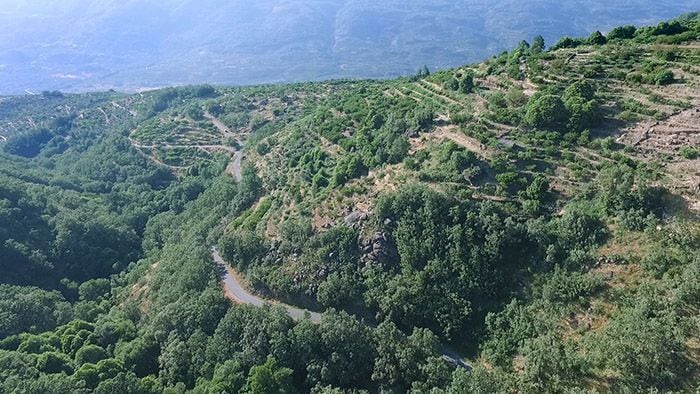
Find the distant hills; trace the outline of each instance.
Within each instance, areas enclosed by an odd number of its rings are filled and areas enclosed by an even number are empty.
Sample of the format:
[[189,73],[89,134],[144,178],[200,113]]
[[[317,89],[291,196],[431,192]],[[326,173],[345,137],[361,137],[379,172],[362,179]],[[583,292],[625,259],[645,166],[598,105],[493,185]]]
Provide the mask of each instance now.
[[196,83],[245,84],[343,78],[379,78],[410,74],[424,64],[431,68],[444,68],[481,60],[541,33],[549,43],[564,35],[585,35],[594,30],[606,31],[620,24],[649,24],[700,8],[698,0],[666,2],[635,0],[608,2],[585,0],[492,0],[430,0],[388,1],[310,0],[211,1],[177,0],[160,2],[140,0],[112,0],[16,1],[0,0],[0,94],[15,94],[30,91],[53,90],[76,91],[115,89],[129,91],[165,86]]

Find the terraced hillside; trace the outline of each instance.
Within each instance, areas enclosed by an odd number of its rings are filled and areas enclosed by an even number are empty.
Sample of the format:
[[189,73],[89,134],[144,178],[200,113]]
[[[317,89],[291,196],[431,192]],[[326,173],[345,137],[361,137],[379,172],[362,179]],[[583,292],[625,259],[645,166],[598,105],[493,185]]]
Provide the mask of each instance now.
[[590,392],[695,391],[700,384],[700,286],[700,18],[691,15],[643,29],[625,26],[584,38],[564,38],[549,49],[538,39],[480,63],[391,81],[345,81],[236,88],[196,86],[125,95],[114,93],[10,97],[0,100],[0,221],[1,281],[0,391],[17,392],[475,392]]

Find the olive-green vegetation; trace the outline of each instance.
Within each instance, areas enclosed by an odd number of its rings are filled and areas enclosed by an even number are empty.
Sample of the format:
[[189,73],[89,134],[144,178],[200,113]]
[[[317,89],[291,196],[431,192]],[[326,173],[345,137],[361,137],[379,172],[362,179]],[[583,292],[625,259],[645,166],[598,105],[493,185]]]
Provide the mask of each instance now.
[[[422,67],[414,77],[389,81],[349,81],[237,88],[198,86],[166,89],[135,95],[108,93],[65,95],[57,92],[0,99],[0,187],[0,392],[55,393],[109,393],[562,392],[688,392],[700,386],[698,312],[700,305],[700,225],[690,203],[698,196],[678,185],[672,168],[696,168],[697,148],[684,139],[674,155],[644,151],[617,138],[622,128],[668,120],[697,109],[699,19],[694,14],[650,27],[621,26],[608,33],[564,39],[548,50],[541,35],[481,64],[434,72]],[[293,320],[282,306],[237,305],[227,300],[209,250],[214,244],[255,294],[323,312],[319,322]],[[442,356],[450,352],[464,355],[471,369],[455,366]],[[232,160],[238,150],[244,154],[239,175]]]

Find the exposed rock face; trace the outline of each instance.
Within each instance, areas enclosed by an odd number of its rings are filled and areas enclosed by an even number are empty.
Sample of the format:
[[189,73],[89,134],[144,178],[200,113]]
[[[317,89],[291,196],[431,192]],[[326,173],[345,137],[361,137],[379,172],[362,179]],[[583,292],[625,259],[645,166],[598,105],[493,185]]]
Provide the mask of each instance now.
[[368,218],[369,214],[365,212],[359,211],[353,211],[344,218],[344,221],[347,226],[353,227],[364,221]]
[[388,255],[387,251],[388,239],[386,232],[379,231],[374,234],[368,239],[361,240],[361,249],[363,253],[362,260],[366,265],[385,264],[387,261]]

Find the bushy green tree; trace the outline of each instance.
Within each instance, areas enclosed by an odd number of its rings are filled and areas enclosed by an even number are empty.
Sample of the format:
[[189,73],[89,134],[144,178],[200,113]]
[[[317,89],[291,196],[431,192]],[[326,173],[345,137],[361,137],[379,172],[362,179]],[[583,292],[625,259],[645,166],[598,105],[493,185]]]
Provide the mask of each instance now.
[[99,279],[94,279],[84,282],[79,286],[78,291],[81,299],[86,300],[97,301],[106,296],[109,295],[111,288],[111,284],[109,279],[101,278],[97,278]]
[[600,31],[596,31],[590,35],[588,39],[588,43],[592,45],[603,45],[607,43],[607,39]]
[[531,47],[531,51],[536,54],[538,54],[544,51],[545,49],[545,42],[544,38],[540,35],[537,35],[533,40],[532,46]]
[[419,322],[443,336],[449,337],[467,334],[464,329],[474,315],[490,309],[490,304],[504,295],[515,272],[512,268],[530,247],[521,225],[511,220],[504,220],[496,208],[488,204],[458,203],[451,198],[421,187],[411,185],[379,200],[375,209],[380,222],[390,223],[386,229],[394,242],[398,258],[389,271],[368,271],[367,300],[379,309],[382,314],[403,325],[415,326]]
[[33,287],[10,286],[2,284],[0,288],[0,310],[2,310],[2,317],[0,321],[0,339],[23,332],[39,332],[51,329],[60,324],[66,323],[72,316],[72,307],[58,291],[48,291]]
[[133,393],[154,394],[161,392],[157,387],[153,387],[146,382],[143,382],[132,373],[121,372],[111,379],[105,379],[100,382],[95,389],[94,393],[99,394],[129,394]]
[[75,361],[77,365],[82,365],[88,363],[97,364],[101,360],[105,359],[109,357],[108,353],[101,347],[93,344],[89,344],[84,346],[76,352]]
[[566,48],[575,48],[583,44],[584,40],[576,38],[567,37],[563,37],[555,43],[555,45],[550,49],[554,50]]
[[459,91],[465,94],[471,94],[474,88],[474,77],[472,73],[467,73],[462,80],[459,81]]
[[552,94],[535,94],[528,102],[523,120],[528,125],[536,128],[554,130],[561,130],[566,124],[568,118],[568,114],[563,102],[559,96]]
[[624,26],[620,26],[613,29],[609,32],[607,36],[608,40],[623,39],[630,39],[634,37],[636,31],[636,27],[631,25]]
[[38,370],[48,374],[60,373],[63,372],[68,374],[72,374],[71,360],[64,354],[57,352],[47,352],[42,354],[38,357],[36,366]]
[[524,360],[524,367],[523,380],[536,391],[556,391],[580,387],[587,373],[587,366],[584,359],[576,354],[575,350],[562,339],[550,333],[524,341],[522,349]]
[[244,393],[257,394],[290,394],[296,392],[292,383],[292,370],[288,368],[280,367],[274,358],[270,356],[264,364],[251,368],[246,384],[243,390]]
[[36,157],[40,153],[42,149],[54,136],[49,130],[43,128],[41,129],[35,130],[22,134],[11,139],[4,145],[3,149],[10,154],[30,158]]
[[430,71],[427,66],[428,65],[423,65],[423,66],[419,68],[416,74],[416,78],[419,79],[421,79],[430,76]]
[[149,334],[144,334],[129,342],[121,342],[117,347],[115,352],[118,359],[139,377],[143,377],[158,373],[158,357],[160,352],[160,348],[155,338]]
[[597,125],[601,120],[601,116],[598,102],[595,98],[595,85],[586,80],[582,80],[569,85],[564,92],[562,97],[564,105],[569,115],[569,119],[567,125],[570,130],[579,132]]
[[453,91],[458,91],[460,86],[460,80],[454,77],[452,77],[445,82],[445,87]]
[[431,357],[438,357],[437,349],[439,345],[438,338],[428,330],[416,328],[409,337],[404,334],[391,322],[382,322],[375,332],[378,356],[375,362],[372,379],[380,384],[385,390],[404,391],[409,389],[413,384],[430,380],[431,378],[427,372]]
[[208,391],[214,393],[233,393],[241,391],[246,382],[246,375],[239,361],[227,360],[216,368],[211,381],[208,386]]
[[244,229],[240,229],[224,235],[220,242],[221,252],[226,261],[240,269],[244,269],[257,261],[268,249],[264,242],[264,240],[253,231]]
[[464,393],[485,394],[511,392],[513,387],[509,381],[509,376],[497,370],[487,370],[480,366],[478,366],[469,372],[461,369],[456,370],[453,374],[452,381],[447,390],[447,394],[460,394]]
[[637,306],[623,311],[621,315],[611,321],[602,334],[600,340],[596,343],[597,355],[608,367],[620,372],[618,383],[622,387],[633,390],[651,387],[668,390],[677,389],[679,383],[689,367],[688,361],[684,356],[684,346],[683,334],[677,321],[678,317],[671,311],[658,304],[652,304],[661,300],[657,299],[650,304],[648,300],[639,302]]

